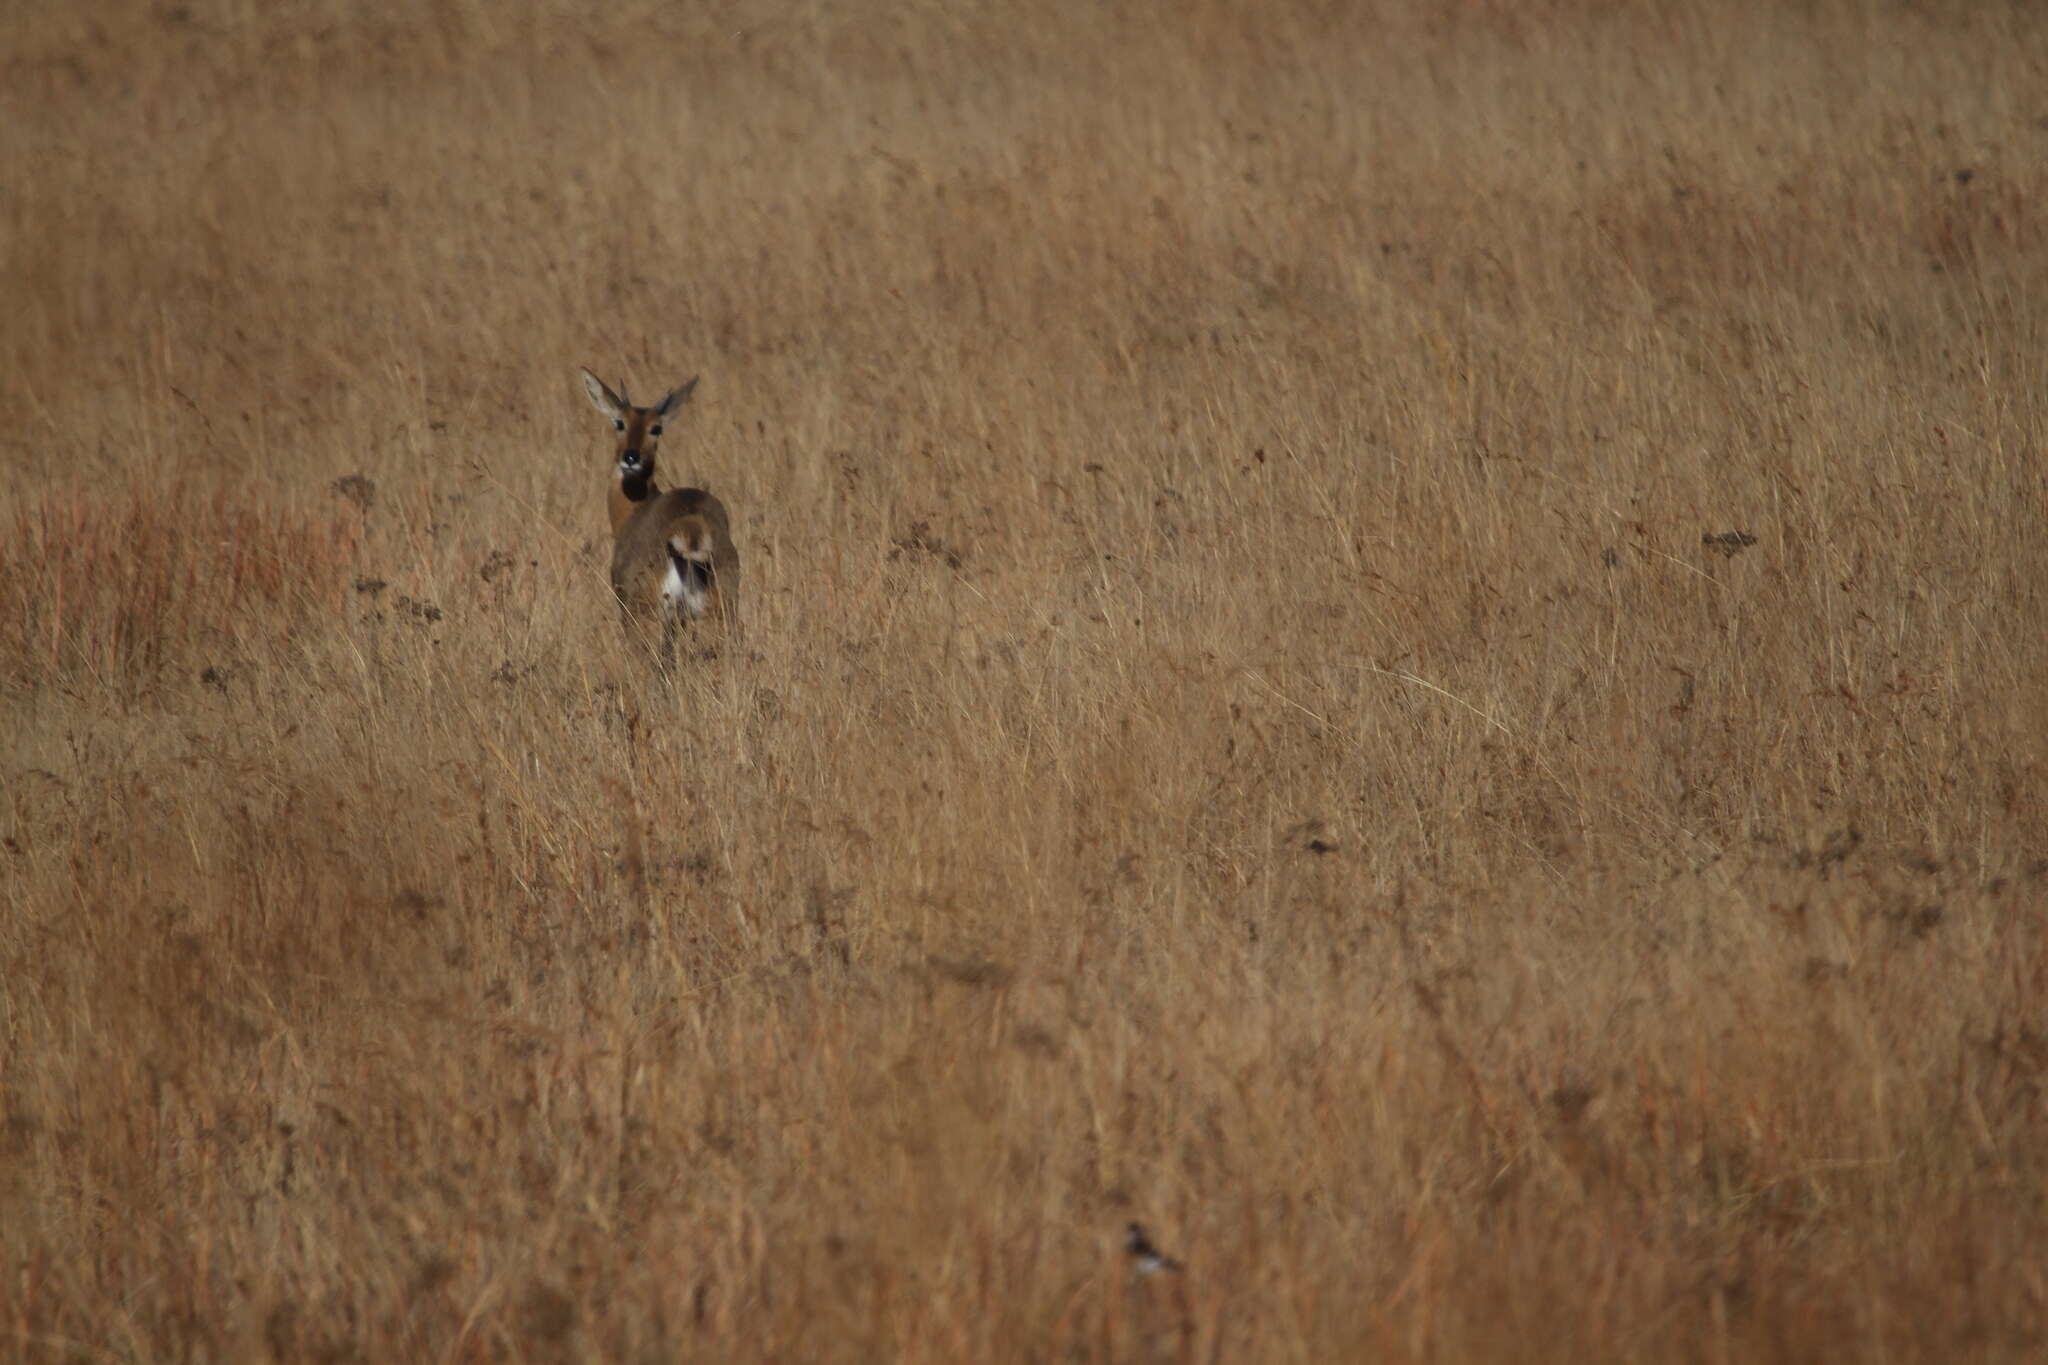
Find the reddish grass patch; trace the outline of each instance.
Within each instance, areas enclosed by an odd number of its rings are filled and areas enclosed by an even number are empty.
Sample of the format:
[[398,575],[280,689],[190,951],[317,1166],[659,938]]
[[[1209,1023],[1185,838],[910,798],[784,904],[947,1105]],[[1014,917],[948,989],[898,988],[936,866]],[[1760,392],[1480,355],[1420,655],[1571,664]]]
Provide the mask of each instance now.
[[29,684],[44,676],[82,671],[102,677],[149,676],[175,660],[181,643],[229,637],[259,618],[266,630],[336,602],[363,526],[354,509],[307,511],[224,488],[174,487],[134,491],[106,502],[44,496],[19,513],[0,547],[0,633],[12,683]]

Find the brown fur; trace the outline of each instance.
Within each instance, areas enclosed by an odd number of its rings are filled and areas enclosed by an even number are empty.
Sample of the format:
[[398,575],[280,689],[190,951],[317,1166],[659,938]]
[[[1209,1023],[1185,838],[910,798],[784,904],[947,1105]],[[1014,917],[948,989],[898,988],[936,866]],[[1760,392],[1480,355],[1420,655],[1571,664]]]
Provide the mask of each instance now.
[[[663,428],[694,390],[694,378],[651,407],[636,407],[585,369],[583,377],[593,405],[613,423],[616,435],[613,480],[607,504],[615,541],[609,577],[628,630],[650,636],[658,627],[663,657],[672,655],[675,635],[694,624],[664,602],[663,589],[675,556],[707,566],[710,576],[701,622],[718,632],[729,631],[737,622],[740,567],[725,506],[706,489],[691,487],[663,491],[658,483],[656,454]],[[628,470],[626,452],[638,451],[638,466]]]
[[662,612],[661,589],[670,567],[668,543],[680,540],[679,548],[692,555],[708,552],[713,578],[703,620],[708,625],[727,625],[736,611],[739,563],[730,539],[727,511],[715,496],[700,488],[681,488],[653,495],[643,500],[616,537],[611,565],[611,582],[628,620],[658,620]]

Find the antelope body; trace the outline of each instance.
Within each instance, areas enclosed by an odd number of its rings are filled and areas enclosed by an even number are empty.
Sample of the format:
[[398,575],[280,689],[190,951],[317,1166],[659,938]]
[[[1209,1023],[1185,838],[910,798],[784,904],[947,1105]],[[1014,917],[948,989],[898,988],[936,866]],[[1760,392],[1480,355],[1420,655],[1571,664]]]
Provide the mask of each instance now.
[[659,626],[662,659],[671,659],[677,634],[699,621],[729,630],[738,618],[739,563],[725,507],[708,490],[692,487],[662,490],[656,480],[656,451],[666,422],[689,400],[697,382],[694,377],[650,407],[633,407],[621,387],[616,394],[587,369],[582,371],[583,384],[594,407],[612,423],[616,434],[615,474],[608,502],[614,542],[609,578],[628,630],[650,633]]

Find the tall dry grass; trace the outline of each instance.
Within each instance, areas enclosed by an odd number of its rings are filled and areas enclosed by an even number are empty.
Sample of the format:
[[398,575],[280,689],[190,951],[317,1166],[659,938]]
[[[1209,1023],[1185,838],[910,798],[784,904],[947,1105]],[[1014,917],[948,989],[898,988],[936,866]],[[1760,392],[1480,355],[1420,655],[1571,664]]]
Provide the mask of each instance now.
[[[0,57],[0,428],[12,472],[0,502],[0,1356],[26,1360],[2035,1360],[2048,1346],[2048,969],[2042,445],[2048,346],[2048,28],[2027,4],[767,6],[423,6],[388,20],[320,0],[282,6],[27,6]],[[603,580],[605,443],[576,390],[578,363],[653,390],[705,375],[664,451],[733,507],[750,591],[746,643],[663,684],[624,648]],[[1134,1280],[1116,1241],[1136,1217],[1188,1268]]]

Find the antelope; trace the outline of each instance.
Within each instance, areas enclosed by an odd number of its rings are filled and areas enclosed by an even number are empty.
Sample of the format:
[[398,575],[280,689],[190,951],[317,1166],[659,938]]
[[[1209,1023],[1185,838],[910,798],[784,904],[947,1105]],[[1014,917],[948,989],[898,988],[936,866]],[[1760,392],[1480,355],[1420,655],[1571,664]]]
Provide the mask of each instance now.
[[656,483],[656,450],[666,422],[688,401],[698,381],[694,376],[650,407],[633,407],[622,384],[616,394],[586,368],[581,376],[592,405],[613,425],[616,436],[616,477],[609,496],[609,512],[614,541],[609,578],[629,633],[660,625],[662,661],[672,661],[675,640],[680,631],[702,618],[728,630],[737,623],[740,562],[730,537],[727,510],[708,490],[691,487],[662,491]]

